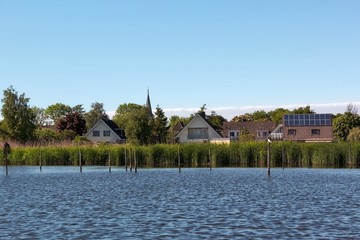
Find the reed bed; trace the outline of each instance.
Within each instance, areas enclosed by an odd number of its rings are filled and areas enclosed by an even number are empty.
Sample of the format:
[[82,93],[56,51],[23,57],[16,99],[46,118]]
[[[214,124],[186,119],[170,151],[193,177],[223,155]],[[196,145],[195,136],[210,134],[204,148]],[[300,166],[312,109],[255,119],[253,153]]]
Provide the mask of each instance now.
[[[268,146],[266,142],[247,142],[245,143],[232,143],[228,145],[204,144],[162,144],[143,146],[119,145],[106,145],[94,146],[90,145],[80,146],[69,145],[59,146],[14,146],[9,157],[9,165],[58,165],[79,165],[80,158],[83,165],[109,165],[109,158],[113,166],[122,166],[134,164],[135,159],[139,167],[178,167],[179,158],[182,167],[266,167],[267,162],[267,148]],[[308,143],[286,142],[274,142],[270,144],[271,167],[334,167],[338,168],[347,167],[360,167],[360,143],[352,143],[348,142],[338,143]],[[4,159],[2,150],[0,156],[3,162]]]

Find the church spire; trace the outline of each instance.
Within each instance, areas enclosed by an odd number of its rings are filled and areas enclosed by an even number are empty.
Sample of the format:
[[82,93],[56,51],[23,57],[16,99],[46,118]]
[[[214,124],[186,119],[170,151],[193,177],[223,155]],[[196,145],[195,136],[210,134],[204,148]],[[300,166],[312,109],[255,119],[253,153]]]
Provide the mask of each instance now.
[[149,112],[149,116],[153,117],[152,109],[150,100],[149,91],[149,87],[147,90],[147,95],[146,108],[147,108]]

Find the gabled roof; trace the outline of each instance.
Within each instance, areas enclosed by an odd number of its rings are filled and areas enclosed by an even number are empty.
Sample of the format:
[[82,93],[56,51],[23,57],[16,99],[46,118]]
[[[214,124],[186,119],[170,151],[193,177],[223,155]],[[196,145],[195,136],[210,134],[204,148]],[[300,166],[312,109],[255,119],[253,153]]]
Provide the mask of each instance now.
[[228,136],[230,131],[239,130],[237,131],[246,130],[251,134],[257,136],[257,131],[262,130],[266,130],[272,132],[276,127],[276,126],[275,122],[270,121],[262,122],[235,122],[231,121],[233,122],[224,122],[222,126],[224,136]]
[[253,132],[259,130],[273,130],[276,128],[276,124],[275,123],[271,121],[259,122],[235,122],[231,121],[233,122],[224,122],[222,127],[224,131],[225,130],[235,130],[246,129],[250,132]]
[[121,128],[119,128],[117,124],[114,122],[112,120],[103,118],[104,119],[100,119],[88,132],[85,136],[86,136],[90,133],[102,122],[109,127],[111,131],[115,134],[121,139],[125,139],[126,137],[123,135],[122,134]]
[[202,115],[203,114],[197,113],[193,118],[187,125],[183,127],[181,131],[178,133],[176,137],[180,135],[184,131],[196,120],[194,119],[201,119],[209,129],[211,129],[218,135],[217,138],[222,138],[222,137],[208,122]]
[[180,121],[176,123],[171,129],[172,132],[179,133],[184,127],[185,126],[183,122]]

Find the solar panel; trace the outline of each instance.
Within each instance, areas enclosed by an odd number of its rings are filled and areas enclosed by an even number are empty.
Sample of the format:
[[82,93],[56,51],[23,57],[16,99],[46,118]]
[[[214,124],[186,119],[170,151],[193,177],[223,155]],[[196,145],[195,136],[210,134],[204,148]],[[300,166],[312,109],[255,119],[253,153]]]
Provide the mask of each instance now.
[[332,115],[330,114],[288,114],[284,115],[283,120],[284,126],[331,126],[332,124]]

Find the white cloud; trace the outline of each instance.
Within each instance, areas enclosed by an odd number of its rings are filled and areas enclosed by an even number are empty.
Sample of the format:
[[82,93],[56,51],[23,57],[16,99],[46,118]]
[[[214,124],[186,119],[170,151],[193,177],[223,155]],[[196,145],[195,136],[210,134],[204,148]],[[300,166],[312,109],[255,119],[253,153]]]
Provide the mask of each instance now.
[[[318,113],[331,113],[336,114],[345,112],[347,106],[350,102],[341,102],[337,103],[315,104],[300,104],[278,105],[268,105],[250,106],[228,107],[213,107],[215,108],[207,107],[207,112],[209,115],[211,111],[215,111],[217,114],[221,115],[228,120],[230,120],[235,116],[246,113],[251,113],[258,110],[270,111],[279,108],[283,108],[292,110],[292,109],[300,107],[304,107],[310,105],[311,109]],[[163,110],[168,118],[175,115],[182,117],[187,117],[191,114],[196,112],[200,109],[198,108],[167,108],[163,109]],[[107,114],[112,118],[116,111],[108,111]],[[356,106],[360,106],[360,102],[352,102],[352,104]]]

